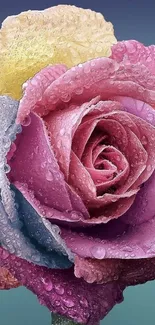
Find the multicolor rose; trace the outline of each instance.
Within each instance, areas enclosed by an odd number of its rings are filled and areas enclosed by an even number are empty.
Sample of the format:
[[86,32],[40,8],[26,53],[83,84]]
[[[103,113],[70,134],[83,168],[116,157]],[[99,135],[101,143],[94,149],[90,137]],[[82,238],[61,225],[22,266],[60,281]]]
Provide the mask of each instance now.
[[[111,23],[107,23],[101,14],[70,6],[59,6],[48,9],[43,12],[28,12],[6,20],[1,31],[2,57],[3,65],[0,75],[0,117],[1,121],[0,142],[0,185],[1,191],[0,214],[0,265],[11,273],[18,281],[36,294],[40,302],[45,305],[54,313],[66,316],[82,324],[95,325],[106,315],[115,304],[123,299],[122,293],[126,286],[142,283],[155,278],[155,203],[154,199],[155,181],[155,83],[154,45],[147,47],[136,41],[130,40],[116,43]],[[41,22],[43,28],[39,32],[38,27]]]

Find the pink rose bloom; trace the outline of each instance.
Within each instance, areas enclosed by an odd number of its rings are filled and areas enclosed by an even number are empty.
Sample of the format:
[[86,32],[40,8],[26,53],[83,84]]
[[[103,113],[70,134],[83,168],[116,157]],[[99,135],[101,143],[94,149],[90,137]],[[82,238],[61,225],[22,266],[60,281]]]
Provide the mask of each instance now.
[[1,173],[0,240],[2,247],[0,251],[0,265],[5,267],[24,285],[37,295],[41,303],[46,305],[52,312],[61,314],[83,324],[94,325],[108,313],[115,303],[122,301],[122,291],[126,286],[141,283],[155,278],[155,202],[154,198],[155,182],[155,75],[154,45],[147,47],[136,41],[124,41],[113,46],[111,57],[94,59],[69,69],[63,65],[47,66],[23,85],[23,97],[19,103],[6,96],[0,97],[1,119],[4,124],[0,135],[1,147],[0,163]]

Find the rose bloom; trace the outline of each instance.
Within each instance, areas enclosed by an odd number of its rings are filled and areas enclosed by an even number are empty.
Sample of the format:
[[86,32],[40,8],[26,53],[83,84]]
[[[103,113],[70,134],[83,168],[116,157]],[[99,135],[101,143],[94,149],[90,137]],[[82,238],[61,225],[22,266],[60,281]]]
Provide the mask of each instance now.
[[[0,135],[1,146],[0,159],[0,182],[1,186],[0,221],[0,265],[9,270],[18,281],[36,294],[42,304],[46,305],[51,311],[68,317],[83,324],[94,325],[108,313],[115,303],[122,301],[122,293],[126,286],[142,283],[155,277],[155,221],[154,217],[155,205],[154,195],[155,183],[155,73],[154,46],[147,47],[133,40],[113,44],[111,56],[107,57],[90,58],[83,63],[70,68],[62,62],[44,67],[23,85],[23,96],[19,102],[7,96],[0,96],[2,129]],[[8,90],[4,94],[10,94]],[[13,98],[17,94],[15,90]]]

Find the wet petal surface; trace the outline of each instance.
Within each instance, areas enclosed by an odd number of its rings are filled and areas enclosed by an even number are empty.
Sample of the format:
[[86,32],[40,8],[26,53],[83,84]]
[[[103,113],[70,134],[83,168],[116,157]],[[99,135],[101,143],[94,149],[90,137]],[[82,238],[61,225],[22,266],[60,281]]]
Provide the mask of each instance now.
[[13,255],[3,258],[3,251],[0,247],[0,266],[6,266],[19,281],[38,296],[40,303],[48,307],[50,311],[63,315],[83,324],[93,325],[105,316],[116,303],[122,301],[122,291],[125,286],[115,282],[100,285],[94,284],[91,285],[82,280],[76,278],[73,273],[73,269],[67,270],[52,270],[42,267],[35,266]]

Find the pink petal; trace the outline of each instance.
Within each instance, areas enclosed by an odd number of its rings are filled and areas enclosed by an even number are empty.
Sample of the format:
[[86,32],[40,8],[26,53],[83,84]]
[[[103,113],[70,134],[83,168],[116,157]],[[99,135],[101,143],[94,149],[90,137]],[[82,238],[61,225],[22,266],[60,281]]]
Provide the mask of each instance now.
[[45,121],[48,131],[51,143],[53,148],[60,167],[67,180],[68,177],[70,158],[72,139],[77,128],[81,122],[82,118],[91,110],[92,110],[92,105],[96,104],[98,100],[97,98],[92,100],[88,103],[83,104],[81,107],[75,107],[73,108],[69,107],[67,108],[68,109],[51,112],[46,118],[45,116]]
[[69,184],[73,186],[76,190],[76,191],[84,201],[89,201],[93,199],[94,198],[95,200],[96,192],[96,188],[94,183],[90,175],[87,171],[86,169],[80,161],[78,157],[75,155],[73,151],[72,150],[71,157],[70,167],[69,178]]
[[[117,218],[128,210],[135,198],[135,194],[136,194],[138,190],[129,191],[125,193],[117,195],[118,194],[109,194],[107,193],[101,196],[97,197],[96,192],[96,187],[90,175],[86,169],[75,154],[72,151],[71,157],[69,182],[80,196],[83,200],[89,211],[90,211],[91,219],[87,220],[83,220],[83,224],[94,224],[107,222],[113,218]],[[94,213],[96,215],[93,217]]]
[[[92,110],[83,118],[82,122],[76,131],[73,140],[72,148],[73,150],[79,158],[80,160],[81,158],[83,153],[86,145],[91,135],[94,130],[97,123],[98,119],[103,117],[106,114],[112,111],[118,110],[122,109],[122,105],[116,101],[104,101],[106,102],[100,101],[95,105],[93,110]],[[94,148],[99,141],[99,137],[101,142],[101,139],[102,141],[103,135],[102,135],[98,137],[97,135],[95,141],[93,137],[94,144],[93,142],[93,146]]]
[[[53,110],[60,107],[65,109],[65,101],[62,96],[65,92],[65,96],[70,99],[69,103],[82,103],[88,101],[92,98],[100,95],[103,101],[111,96],[118,95],[127,96],[142,100],[151,104],[155,105],[155,94],[154,90],[155,86],[155,76],[151,74],[147,67],[138,63],[134,65],[123,63],[118,64],[115,60],[108,58],[97,58],[75,67],[69,70],[47,88],[42,99],[42,104],[47,107],[49,111]],[[88,73],[85,73],[86,69],[90,69]],[[41,113],[45,114],[44,109]]]
[[135,64],[139,63],[144,65],[149,69],[151,73],[155,74],[155,59],[154,61],[155,55],[155,46],[153,45],[147,47],[145,46],[141,43],[135,40],[126,40],[128,41],[123,41],[119,42],[115,45],[113,45],[111,58],[115,60],[119,63],[121,63],[121,62]]
[[92,121],[87,121],[79,126],[75,133],[73,140],[72,147],[73,152],[77,155],[77,156],[81,161],[82,155],[83,153],[86,145],[90,137],[96,126],[97,122],[96,120]]
[[122,301],[122,291],[125,286],[123,285],[119,285],[116,281],[105,285],[87,284],[85,281],[77,279],[74,275],[72,269],[66,270],[53,270],[43,267],[39,267],[17,257],[9,254],[6,259],[3,256],[3,251],[0,247],[0,265],[7,267],[10,272],[19,280],[21,284],[25,286],[35,294],[38,296],[40,303],[48,307],[50,311],[63,315],[83,324],[92,325],[96,324],[101,319],[105,316],[116,303]]
[[[66,101],[69,104],[78,104],[86,102],[97,96],[101,96],[101,99],[105,100],[106,99],[116,95],[127,96],[142,100],[155,106],[155,76],[151,74],[148,68],[141,64],[126,64],[126,62],[117,63],[115,60],[108,58],[99,58],[86,62],[71,69],[66,72],[50,85],[45,91],[40,102],[39,110],[36,105],[35,112],[46,116],[48,112],[56,109],[57,108],[66,108]],[[22,116],[22,120],[17,117],[17,121],[20,122],[24,119],[24,113],[22,113],[22,105],[20,108],[20,116]],[[44,110],[46,106],[47,110]]]
[[[18,110],[18,114],[17,121],[16,119],[17,124],[23,122],[25,118],[25,117],[29,115],[29,113],[33,111],[35,106],[39,110],[40,105],[42,106],[41,102],[42,100],[43,95],[47,87],[55,80],[60,76],[65,73],[67,69],[64,65],[60,64],[59,65],[51,66],[46,67],[36,74],[33,78],[29,80],[23,85],[24,95],[21,100],[20,103]],[[46,110],[45,106],[44,109]]]
[[28,188],[27,184],[24,184],[17,181],[14,182],[14,183],[17,189],[22,193],[25,198],[32,206],[37,212],[40,215],[45,218],[49,219],[53,222],[55,221],[59,221],[62,223],[70,223],[70,226],[74,223],[81,220],[90,218],[89,214],[84,204],[79,196],[68,186],[67,185],[68,191],[68,192],[72,205],[72,209],[68,210],[60,211],[40,202],[35,196],[35,193]]
[[[96,185],[98,190],[100,191],[100,195],[104,194],[104,191],[108,190],[112,185],[116,186],[116,188],[122,183],[125,181],[129,173],[129,166],[128,162],[121,152],[115,148],[111,146],[100,146],[100,149],[102,153],[103,157],[108,164],[108,169],[106,169],[106,163],[105,163],[104,167],[105,169],[101,170],[97,169],[93,169],[87,168],[87,169],[91,175],[93,180]],[[104,163],[104,159],[100,162],[103,164]],[[111,161],[112,165],[111,167],[110,163]],[[116,176],[114,176],[114,173],[116,173]],[[108,178],[108,176],[113,176]],[[107,176],[106,178],[105,180],[105,176]]]
[[72,207],[66,186],[65,184],[64,177],[60,170],[54,155],[47,136],[45,127],[41,119],[32,113],[31,118],[31,122],[28,126],[24,127],[19,139],[17,146],[17,149],[14,154],[13,159],[9,162],[11,169],[11,175],[10,173],[11,181],[13,182],[17,181],[21,183],[26,183],[29,189],[35,193],[35,196],[41,203],[53,208],[57,208],[59,211],[70,210],[72,209]]

